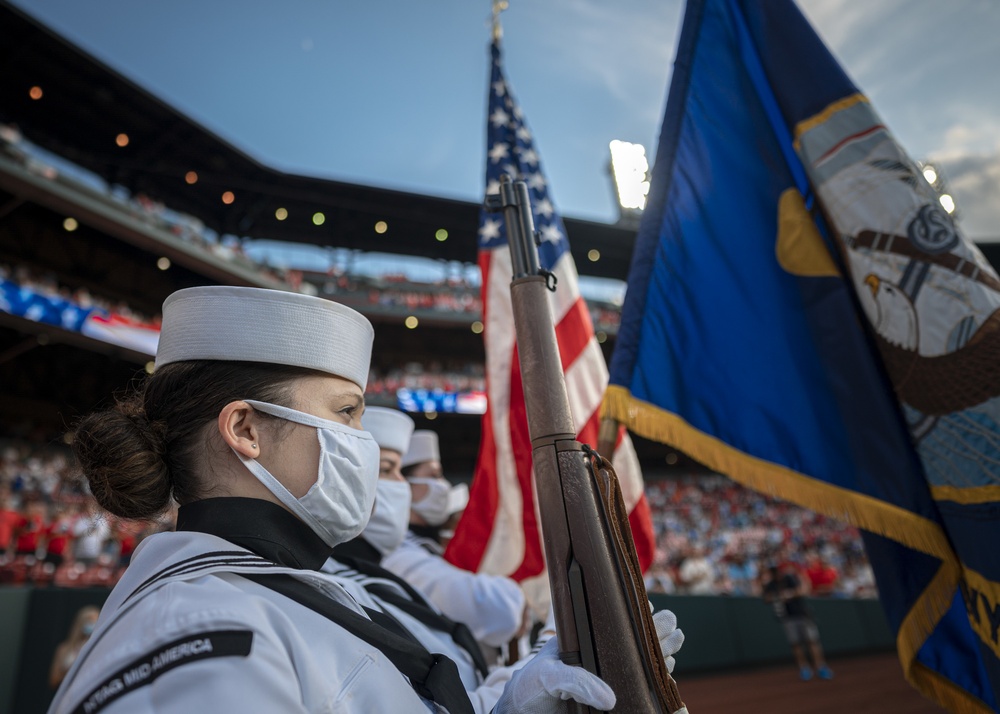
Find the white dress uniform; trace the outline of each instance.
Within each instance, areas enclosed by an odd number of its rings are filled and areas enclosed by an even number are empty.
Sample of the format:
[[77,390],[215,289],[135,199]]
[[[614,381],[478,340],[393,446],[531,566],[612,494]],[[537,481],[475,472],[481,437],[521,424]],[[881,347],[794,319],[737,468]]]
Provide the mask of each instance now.
[[525,601],[524,593],[516,582],[506,577],[471,572],[450,564],[441,555],[433,553],[421,544],[421,539],[409,531],[402,545],[382,559],[381,565],[416,588],[435,606],[451,619],[466,624],[480,643],[494,647],[506,645],[517,633],[521,627]]
[[[260,527],[260,518],[246,518],[244,538],[224,539],[206,532],[182,531],[153,535],[139,544],[130,566],[104,606],[97,627],[55,696],[49,713],[117,714],[147,712],[187,714],[194,712],[242,712],[419,713],[448,711],[421,695],[381,650],[314,610],[243,576],[286,574],[313,587],[352,612],[367,617],[363,608],[333,576],[305,568],[299,561],[302,541],[316,538],[302,523],[276,505],[254,499],[220,498],[181,507],[179,529],[188,508],[201,507],[203,520],[215,513],[211,504],[220,504],[231,513],[248,502],[258,514],[262,507],[281,514],[279,527]],[[268,543],[270,560],[233,544],[233,539],[246,543],[283,539],[290,521],[301,526],[286,543]],[[321,552],[316,568],[330,554]]]
[[[198,500],[180,507],[176,532],[153,535],[141,543],[103,609],[95,631],[81,651],[53,699],[49,714],[216,713],[471,714],[475,711],[455,663],[443,654],[430,652],[383,612],[363,607],[336,578],[318,571],[337,545],[356,537],[373,510],[379,450],[368,432],[279,405],[245,399],[245,407],[316,429],[319,453],[317,480],[305,495],[297,497],[257,460],[257,444],[245,444],[227,426],[221,435],[247,469],[282,505],[254,498],[227,497]],[[374,331],[367,319],[349,308],[315,297],[260,289],[211,286],[176,291],[165,302],[155,370],[190,360],[247,361],[307,368],[348,380],[362,389],[367,377]],[[512,714],[528,701],[534,711],[556,713],[567,695],[589,706],[611,707],[615,695],[591,673],[562,663],[552,646],[511,677],[496,708]],[[123,446],[118,439],[97,438],[111,460],[124,462],[141,451]],[[145,416],[156,421],[162,404],[151,403]],[[106,479],[91,467],[87,478],[106,486]]]
[[523,661],[514,666],[494,668],[485,679],[481,677],[468,653],[447,634],[429,627],[411,614],[369,592],[365,586],[376,584],[395,589],[404,597],[410,596],[393,581],[369,577],[331,558],[323,567],[323,571],[334,576],[356,601],[367,608],[377,608],[397,620],[407,631],[430,651],[445,654],[455,663],[468,690],[469,697],[477,714],[489,714],[500,697],[506,683],[517,669],[524,665]]

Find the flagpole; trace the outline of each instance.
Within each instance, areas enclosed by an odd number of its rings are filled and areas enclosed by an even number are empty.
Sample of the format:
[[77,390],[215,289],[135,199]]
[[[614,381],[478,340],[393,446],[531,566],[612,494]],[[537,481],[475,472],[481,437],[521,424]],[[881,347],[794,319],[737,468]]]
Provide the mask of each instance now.
[[599,453],[610,461],[613,460],[614,453],[616,449],[620,424],[618,420],[609,415],[603,415],[600,420],[598,436],[597,449]]
[[494,43],[499,43],[502,37],[502,27],[499,19],[500,13],[508,8],[508,0],[492,0],[492,39]]

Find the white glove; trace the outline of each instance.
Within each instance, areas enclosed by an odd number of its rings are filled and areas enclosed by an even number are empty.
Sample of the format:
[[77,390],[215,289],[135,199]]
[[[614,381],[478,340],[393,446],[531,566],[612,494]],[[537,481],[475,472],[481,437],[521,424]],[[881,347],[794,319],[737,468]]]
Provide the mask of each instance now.
[[617,701],[613,691],[602,679],[582,668],[565,664],[559,659],[558,640],[552,637],[526,665],[515,673],[505,687],[493,710],[493,714],[560,714],[565,711],[564,704],[565,700],[573,700],[601,711],[612,709]]
[[673,655],[679,651],[685,639],[683,632],[676,627],[677,621],[675,614],[669,610],[662,610],[653,614],[653,621],[668,672],[672,673],[675,666],[675,661]]

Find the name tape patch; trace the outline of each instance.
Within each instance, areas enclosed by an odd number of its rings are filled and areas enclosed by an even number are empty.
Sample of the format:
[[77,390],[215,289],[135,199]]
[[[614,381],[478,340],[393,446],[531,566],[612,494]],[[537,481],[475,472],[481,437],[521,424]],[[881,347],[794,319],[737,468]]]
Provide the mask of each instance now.
[[165,644],[131,662],[94,688],[74,710],[74,714],[96,714],[122,696],[151,683],[159,676],[181,665],[214,657],[239,656],[246,657],[250,653],[253,636],[252,630],[221,630],[192,634]]

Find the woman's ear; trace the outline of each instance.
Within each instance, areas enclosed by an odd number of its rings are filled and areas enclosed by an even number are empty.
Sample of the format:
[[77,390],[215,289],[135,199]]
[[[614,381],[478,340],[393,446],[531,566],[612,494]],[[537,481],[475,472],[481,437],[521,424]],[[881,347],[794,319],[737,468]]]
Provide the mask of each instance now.
[[261,451],[259,443],[259,417],[252,407],[244,401],[234,401],[224,406],[218,417],[218,429],[225,443],[240,454],[248,458],[255,459],[259,457]]

